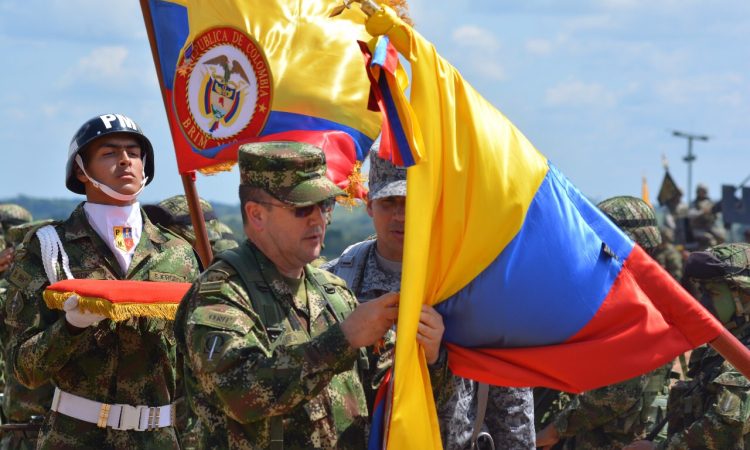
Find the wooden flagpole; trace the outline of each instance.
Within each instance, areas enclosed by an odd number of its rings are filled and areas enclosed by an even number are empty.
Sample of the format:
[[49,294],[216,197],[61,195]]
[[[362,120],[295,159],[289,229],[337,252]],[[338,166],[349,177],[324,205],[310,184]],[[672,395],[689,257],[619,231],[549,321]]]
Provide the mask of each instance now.
[[[213,257],[205,223],[200,204],[195,181],[197,176],[194,170],[181,175],[183,185],[196,238],[196,249],[202,261],[204,267],[208,267]],[[167,103],[158,52],[152,18],[148,0],[139,0],[150,44],[164,105],[168,120],[169,116],[170,105]]]

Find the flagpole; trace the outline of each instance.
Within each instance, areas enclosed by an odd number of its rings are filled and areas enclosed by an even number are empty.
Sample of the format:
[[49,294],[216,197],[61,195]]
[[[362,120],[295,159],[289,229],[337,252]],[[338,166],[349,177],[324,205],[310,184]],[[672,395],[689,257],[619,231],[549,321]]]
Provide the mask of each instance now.
[[[196,249],[202,261],[204,267],[208,267],[211,261],[213,256],[201,207],[195,181],[197,176],[194,170],[180,175],[182,180],[191,219],[193,225],[196,238]],[[166,98],[158,52],[152,18],[148,0],[139,0],[147,32],[161,93],[168,121],[170,106],[167,102]]]
[[750,381],[750,350],[735,337],[732,333],[725,329],[720,336],[708,343],[720,354],[736,369]]

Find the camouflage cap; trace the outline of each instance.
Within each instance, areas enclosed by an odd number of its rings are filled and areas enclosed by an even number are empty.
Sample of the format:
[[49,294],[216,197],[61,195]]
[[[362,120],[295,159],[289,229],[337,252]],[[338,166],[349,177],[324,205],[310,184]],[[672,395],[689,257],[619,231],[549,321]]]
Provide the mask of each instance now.
[[392,196],[406,196],[406,182],[407,172],[405,167],[396,166],[389,161],[379,157],[379,142],[373,145],[370,151],[369,193],[368,196],[370,200],[374,200]]
[[730,244],[722,244],[709,248],[704,252],[692,252],[685,263],[684,275],[694,281],[704,283],[733,281],[750,293],[750,244],[742,243],[732,243]]
[[221,238],[212,243],[212,250],[214,255],[228,249],[234,248],[239,246],[235,236],[231,228],[227,225],[219,221],[219,230],[221,233]]
[[346,194],[326,177],[326,160],[324,152],[317,147],[307,143],[274,141],[246,144],[242,145],[239,149],[238,159],[240,170],[241,185],[261,188],[273,197],[284,203],[295,206],[304,206],[320,202],[330,198]]
[[3,227],[7,228],[29,222],[33,221],[33,218],[29,210],[17,204],[0,204],[0,222],[2,222]]
[[658,228],[654,211],[646,202],[638,198],[629,196],[621,196],[605,200],[596,206],[606,215],[623,231],[632,239],[642,247],[646,249],[657,247],[662,241],[661,235]]
[[[158,205],[170,213],[171,217],[165,222],[156,217],[155,222],[164,226],[187,241],[194,247],[196,243],[195,233],[190,214],[189,209],[185,195],[176,195],[160,202]],[[215,212],[210,204],[205,200],[200,197],[199,201],[206,225],[209,241],[212,242],[221,238],[221,233],[219,230],[219,222]],[[146,211],[150,218],[153,215],[149,207]]]

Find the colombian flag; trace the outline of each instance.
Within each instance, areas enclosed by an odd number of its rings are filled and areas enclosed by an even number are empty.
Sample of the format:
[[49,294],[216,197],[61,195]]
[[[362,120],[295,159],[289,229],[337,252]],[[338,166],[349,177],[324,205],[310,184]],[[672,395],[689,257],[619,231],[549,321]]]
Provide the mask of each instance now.
[[[391,41],[381,45],[393,45],[412,65],[411,101],[395,106],[401,96],[391,90],[398,84],[386,66],[369,67],[380,109],[397,132],[409,126],[394,126],[408,114],[410,123],[418,125],[419,137],[391,137],[402,161],[415,161],[408,171],[407,220],[392,409],[386,439],[388,449],[441,448],[428,372],[415,338],[422,303],[432,304],[443,316],[451,370],[458,375],[494,385],[515,386],[544,386],[576,393],[627,379],[656,368],[688,350],[718,337],[724,328],[693,299],[668,274],[598,210],[550,161],[540,154],[514,125],[472,88],[450,64],[439,56],[433,46],[408,26],[398,23],[392,29],[379,12],[366,25],[373,35],[387,33]],[[369,59],[378,65],[377,50]]]
[[[140,0],[150,38],[164,97],[180,173],[198,170],[209,173],[230,168],[237,158],[237,149],[242,143],[264,141],[296,141],[310,143],[323,149],[327,155],[328,177],[344,190],[356,176],[355,166],[363,160],[380,131],[380,114],[367,110],[369,82],[361,66],[362,58],[356,39],[369,38],[363,27],[364,17],[358,10],[346,10],[334,20],[327,18],[337,3],[324,0]],[[197,116],[201,113],[211,114],[226,101],[226,115],[222,117],[226,124],[240,115],[240,104],[250,108],[252,89],[233,89],[233,82],[243,79],[257,86],[258,101],[249,126],[239,131],[240,138],[227,137],[226,141],[198,148],[195,136],[210,137],[221,127],[218,120],[204,130],[188,126],[176,107],[186,99],[179,95],[180,77],[184,77],[186,64],[198,62],[193,59],[204,41],[213,35],[205,33],[216,28],[241,31],[257,45],[257,52],[241,46],[255,65],[255,78],[249,72],[237,73],[237,58],[219,52],[199,66],[201,71],[212,70],[215,76],[205,87],[204,102],[182,106]],[[211,99],[213,92],[227,92],[226,99],[216,95]],[[222,70],[221,58],[225,58],[226,71]],[[249,136],[248,128],[257,127]],[[264,121],[254,122],[261,115]],[[263,57],[253,59],[259,52]],[[230,30],[229,45],[233,41]]]

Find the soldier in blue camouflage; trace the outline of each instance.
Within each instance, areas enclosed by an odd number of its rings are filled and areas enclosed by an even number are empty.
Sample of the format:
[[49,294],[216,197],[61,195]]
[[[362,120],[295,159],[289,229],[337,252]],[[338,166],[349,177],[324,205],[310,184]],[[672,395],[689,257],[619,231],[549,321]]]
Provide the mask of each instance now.
[[[177,195],[164,200],[157,205],[144,205],[144,209],[154,223],[163,226],[184,239],[195,248],[197,242],[193,225],[190,216],[186,195]],[[227,249],[237,247],[238,243],[231,234],[231,230],[220,222],[212,206],[205,200],[201,198],[200,203],[212,252],[215,255]]]
[[[565,439],[564,450],[620,450],[637,438],[645,436],[665,414],[667,391],[673,363],[668,363],[660,368],[629,380],[579,394],[560,412],[552,419],[552,423],[537,434],[536,445],[548,450],[561,439]],[[603,201],[598,206],[613,222],[648,253],[652,253],[661,242],[661,236],[658,230],[654,210],[640,198],[622,196]]]
[[54,281],[72,277],[87,279],[190,282],[198,276],[198,264],[192,248],[180,238],[151,224],[135,199],[154,174],[153,150],[149,141],[133,121],[123,115],[107,114],[90,119],[75,135],[70,145],[66,185],[73,192],[86,195],[87,201],[78,206],[68,219],[29,232],[9,273],[5,323],[13,332],[8,354],[18,381],[30,389],[52,382],[55,394],[39,435],[38,449],[118,448],[180,449],[174,425],[174,403],[177,397],[176,347],[172,321],[143,317],[116,323],[99,315],[79,310],[75,296],[66,302],[64,311],[48,309],[42,297],[43,290]]
[[[670,392],[669,405],[668,438],[657,443],[637,441],[626,448],[631,449],[687,450],[691,449],[714,450],[750,450],[750,382],[711,347],[700,347],[691,354],[690,370],[691,382],[679,381]],[[742,243],[717,245],[704,252],[694,252],[687,259],[684,270],[685,276],[698,283],[701,294],[701,302],[715,316],[746,346],[750,346],[750,245]]]
[[[369,195],[366,212],[371,216],[377,233],[374,238],[349,246],[340,257],[320,267],[345,279],[359,301],[364,302],[389,292],[400,292],[403,254],[406,192],[406,169],[379,157],[377,144],[370,151]],[[533,407],[530,390],[491,386],[488,402],[488,412],[484,422],[495,442],[496,448],[511,449],[532,449],[534,444]],[[468,447],[476,419],[477,403],[477,385],[474,381],[453,376],[453,382],[446,387],[434,391],[444,449],[461,450]],[[440,364],[429,367],[434,388],[436,380],[448,374],[439,372]],[[432,307],[424,305],[423,314],[440,316]],[[448,358],[445,349],[441,348],[440,358]]]
[[[241,180],[240,197],[245,232],[249,238],[240,247],[222,252],[188,292],[177,313],[175,334],[188,359],[184,373],[191,405],[200,417],[205,448],[242,449],[366,449],[365,431],[376,388],[392,362],[393,334],[390,330],[397,318],[398,295],[391,293],[359,305],[341,279],[308,264],[318,256],[325,232],[326,216],[333,206],[333,198],[344,193],[325,176],[325,153],[310,144],[289,142],[268,142],[240,146],[239,159]],[[437,358],[442,334],[429,336],[424,352]]]

